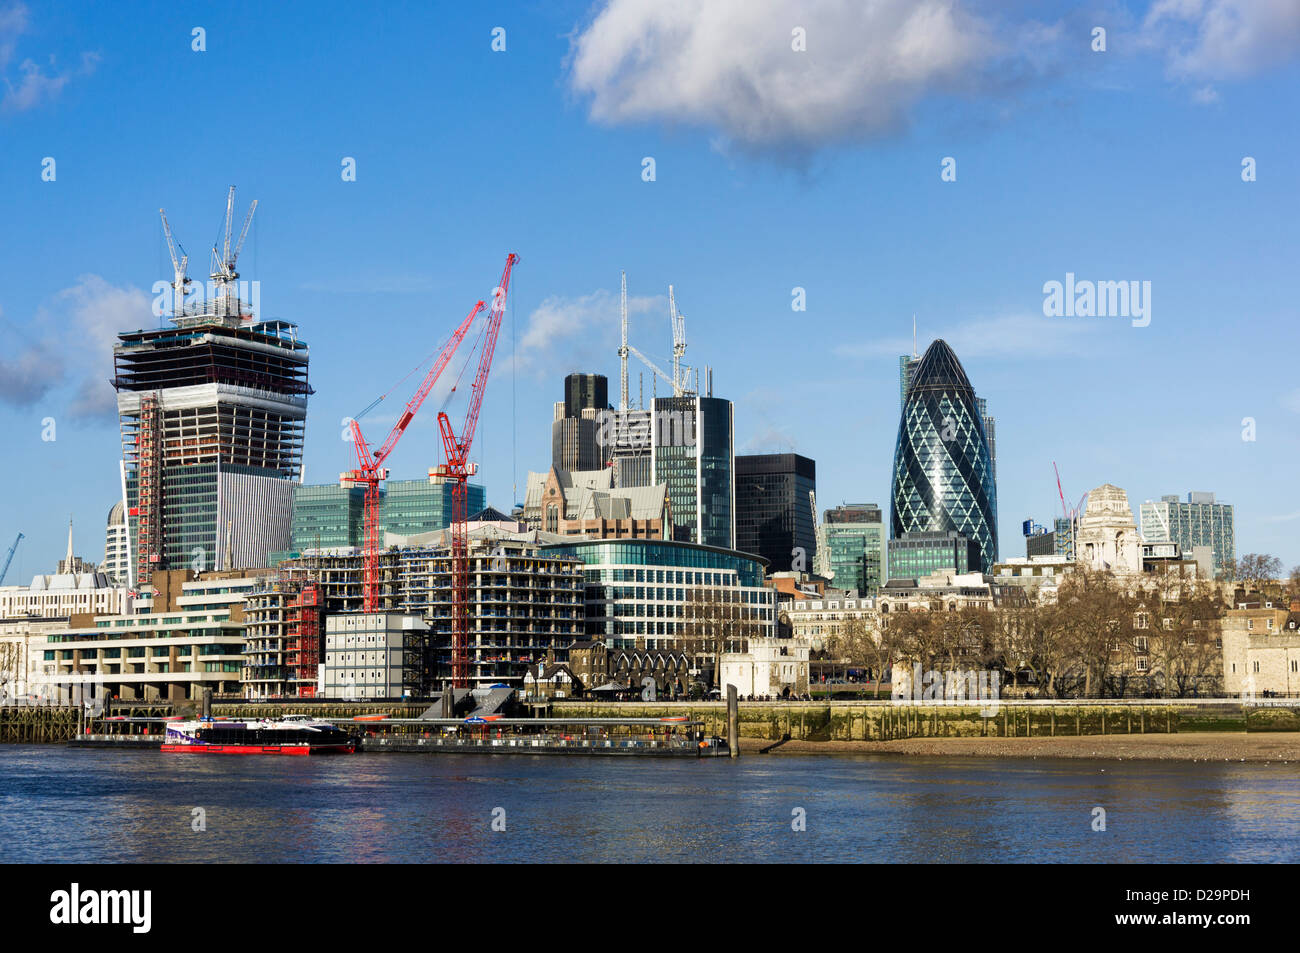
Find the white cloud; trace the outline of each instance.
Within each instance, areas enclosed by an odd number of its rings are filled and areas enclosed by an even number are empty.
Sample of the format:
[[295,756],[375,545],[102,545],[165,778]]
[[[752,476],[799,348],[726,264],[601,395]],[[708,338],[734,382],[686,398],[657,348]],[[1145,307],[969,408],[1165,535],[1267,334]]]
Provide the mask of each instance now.
[[46,400],[51,392],[68,385],[73,391],[65,412],[74,419],[98,418],[115,413],[117,397],[109,380],[113,374],[112,351],[118,332],[152,325],[151,299],[143,289],[113,286],[98,275],[82,275],[75,285],[56,294],[48,307],[42,308],[28,329],[5,322],[14,334],[5,336],[6,357],[0,359],[0,402],[25,408]]
[[[745,150],[805,153],[827,144],[886,135],[905,125],[909,108],[933,92],[967,91],[1003,46],[994,27],[953,0],[734,0],[642,2],[638,0],[610,0],[573,42],[569,65],[572,90],[590,99],[590,116],[600,122],[669,121],[714,128]],[[792,31],[799,27],[806,32],[806,52],[792,51]]]
[[7,112],[25,111],[55,98],[71,79],[92,73],[99,60],[98,53],[82,53],[79,68],[62,71],[58,69],[53,56],[49,57],[48,70],[33,59],[27,57],[18,65],[16,77],[12,76],[9,66],[14,57],[19,38],[28,30],[30,23],[27,7],[20,3],[0,10],[0,83],[4,87],[0,92],[0,111]]
[[[546,298],[531,314],[516,347],[518,371],[539,375],[611,366],[616,362],[620,336],[620,303],[618,294],[603,289],[575,298],[555,296]],[[639,342],[633,318],[639,315],[653,314],[662,315],[661,336],[667,347],[671,347],[671,333],[665,296],[636,297],[628,296],[629,344],[640,348],[653,359],[661,349],[648,344],[649,332]],[[630,365],[629,372],[633,379],[638,370]]]
[[[1041,315],[1017,315],[975,318],[967,322],[933,330],[922,327],[923,335],[918,339],[922,353],[930,340],[943,338],[961,358],[1044,357],[1078,353],[1087,336],[1107,325],[1105,320],[1089,319],[1048,318]],[[879,338],[859,344],[844,344],[836,348],[836,353],[846,357],[895,356],[913,351],[913,341],[909,335],[891,339]]]
[[1300,51],[1300,4],[1293,0],[1158,0],[1150,8],[1143,25],[1143,40],[1146,45],[1164,50],[1170,77],[1188,80],[1222,80],[1242,78],[1288,61]]

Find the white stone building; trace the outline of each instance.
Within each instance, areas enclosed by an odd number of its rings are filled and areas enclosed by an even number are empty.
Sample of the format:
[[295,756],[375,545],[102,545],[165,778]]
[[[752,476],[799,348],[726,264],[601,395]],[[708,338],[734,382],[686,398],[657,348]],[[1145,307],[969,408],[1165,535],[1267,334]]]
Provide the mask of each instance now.
[[1099,571],[1108,571],[1118,574],[1136,574],[1142,571],[1141,539],[1125,490],[1110,484],[1105,484],[1089,492],[1086,509],[1079,519],[1076,534],[1076,560],[1087,568]]
[[748,639],[748,651],[721,654],[719,683],[725,696],[728,685],[735,685],[740,698],[767,696],[799,695],[808,691],[809,675],[809,647],[793,639],[764,638],[758,637]]

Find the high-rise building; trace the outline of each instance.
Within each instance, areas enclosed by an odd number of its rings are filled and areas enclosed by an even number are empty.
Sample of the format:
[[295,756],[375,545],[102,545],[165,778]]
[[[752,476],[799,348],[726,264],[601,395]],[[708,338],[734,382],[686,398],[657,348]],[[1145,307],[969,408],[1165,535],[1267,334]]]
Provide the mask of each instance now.
[[[364,542],[364,487],[345,484],[305,485],[296,487],[293,510],[291,550],[301,552],[310,550],[361,547]],[[441,530],[450,525],[452,509],[452,482],[432,472],[426,480],[388,480],[381,489],[378,509],[380,541],[388,533],[403,536],[409,536]],[[486,490],[482,485],[467,484],[467,514],[477,513],[486,507]]]
[[814,565],[817,544],[814,513],[816,478],[816,465],[812,459],[793,453],[739,455],[735,457],[736,550],[764,556],[773,571],[782,570],[809,571]]
[[654,411],[642,409],[629,409],[618,411],[610,411],[601,419],[597,438],[602,444],[611,445],[610,453],[612,459],[613,485],[618,488],[644,487],[652,484],[653,466],[653,445]]
[[818,529],[817,558],[814,564],[817,573],[830,580],[833,586],[860,596],[874,595],[882,584],[886,553],[884,524],[880,507],[875,504],[844,504],[824,512],[822,522]]
[[[988,413],[986,399],[976,396],[976,404],[978,413],[983,423],[988,442],[994,480],[994,489],[996,493],[996,468],[997,464],[996,447],[996,419]],[[900,392],[900,412],[905,404],[908,389],[911,384],[915,367],[920,361],[920,357],[914,355],[900,355],[899,360]]]
[[1175,495],[1162,496],[1159,502],[1146,501],[1140,505],[1140,526],[1142,538],[1148,543],[1165,542],[1178,543],[1183,554],[1190,554],[1198,545],[1211,547],[1216,579],[1231,574],[1235,567],[1235,538],[1233,505],[1217,502],[1213,493],[1189,492],[1185,503]]
[[608,414],[607,380],[603,375],[574,373],[566,376],[564,384],[564,400],[555,404],[555,414],[552,426],[552,466],[561,470],[595,470],[609,465],[613,448],[600,438],[602,415]]
[[919,579],[937,572],[950,571],[960,574],[980,571],[981,549],[976,541],[954,531],[942,532],[921,531],[904,533],[890,541],[888,547],[888,579]]
[[912,370],[899,426],[894,461],[892,488],[891,541],[914,532],[957,532],[975,542],[980,548],[979,571],[990,571],[998,556],[996,488],[991,455],[973,387],[955,354],[943,340],[935,340]]
[[289,545],[294,485],[299,478],[309,386],[307,345],[298,339],[296,326],[280,320],[258,321],[237,297],[226,295],[179,308],[166,328],[122,332],[114,349],[115,378],[123,448],[122,476],[124,504],[129,518],[133,586],[149,585],[152,572],[169,567],[202,569],[266,566],[270,552]]
[[695,394],[654,398],[652,484],[668,484],[675,539],[732,550],[735,536],[735,470],[733,405],[729,400]]

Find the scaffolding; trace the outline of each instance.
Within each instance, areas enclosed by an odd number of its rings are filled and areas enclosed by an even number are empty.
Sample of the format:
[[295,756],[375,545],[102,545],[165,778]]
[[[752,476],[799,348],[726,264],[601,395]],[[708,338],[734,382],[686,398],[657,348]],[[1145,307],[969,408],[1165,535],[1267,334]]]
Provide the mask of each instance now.
[[140,421],[137,437],[138,488],[137,503],[131,514],[137,518],[137,588],[151,585],[153,570],[166,568],[162,553],[162,523],[161,412],[157,393],[142,394],[140,409]]

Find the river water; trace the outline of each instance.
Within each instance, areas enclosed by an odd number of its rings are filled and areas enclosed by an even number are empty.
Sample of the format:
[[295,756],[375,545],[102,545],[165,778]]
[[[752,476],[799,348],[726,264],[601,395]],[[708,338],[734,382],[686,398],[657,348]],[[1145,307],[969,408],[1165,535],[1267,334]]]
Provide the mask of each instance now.
[[[764,862],[855,861],[894,862],[1296,862],[1300,857],[1300,767],[1289,765],[796,755],[694,760],[635,758],[364,754],[335,757],[207,757],[0,744],[0,862],[445,862],[480,861]],[[1094,831],[1098,807],[1105,809],[1105,831]]]

